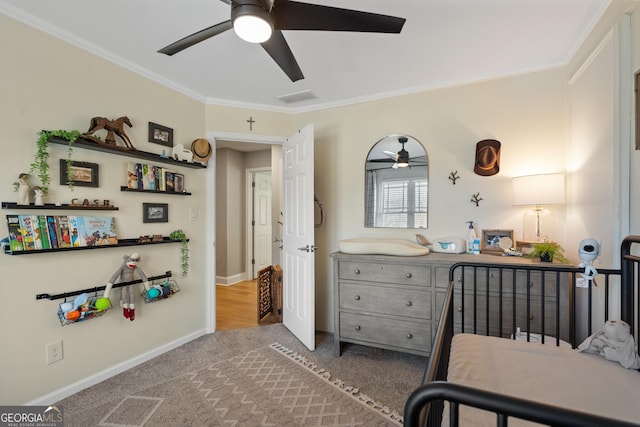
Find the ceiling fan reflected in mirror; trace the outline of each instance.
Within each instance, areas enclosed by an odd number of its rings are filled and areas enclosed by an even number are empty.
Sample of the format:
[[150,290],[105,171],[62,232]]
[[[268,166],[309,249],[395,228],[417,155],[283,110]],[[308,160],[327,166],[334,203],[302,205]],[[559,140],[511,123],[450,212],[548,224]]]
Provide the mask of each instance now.
[[402,146],[401,150],[399,152],[395,153],[388,151],[384,151],[384,153],[391,158],[395,162],[392,167],[393,169],[408,167],[410,159],[409,153],[405,149],[405,144],[408,140],[408,138],[403,136],[398,138],[398,140]]
[[287,42],[282,34],[282,30],[306,30],[387,33],[400,33],[405,22],[404,18],[354,10],[285,0],[220,0],[231,6],[231,19],[212,26],[185,37],[159,50],[158,52],[171,56],[185,49],[233,28],[237,35],[247,41],[260,44],[271,57],[293,82],[305,78]]

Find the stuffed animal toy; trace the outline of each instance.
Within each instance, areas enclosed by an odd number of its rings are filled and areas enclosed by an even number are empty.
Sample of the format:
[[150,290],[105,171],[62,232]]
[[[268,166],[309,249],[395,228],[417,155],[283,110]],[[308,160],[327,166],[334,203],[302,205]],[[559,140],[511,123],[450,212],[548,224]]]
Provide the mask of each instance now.
[[640,369],[640,357],[637,352],[633,335],[630,334],[630,325],[621,320],[610,320],[605,323],[604,328],[587,338],[577,349],[581,352],[586,352],[600,355],[611,361],[618,362],[624,367],[630,369]]
[[[136,265],[140,260],[140,256],[137,252],[123,257],[123,262],[119,269],[115,272],[109,281],[105,289],[104,298],[108,298],[114,282],[119,278],[121,282],[128,282],[134,280],[134,273],[137,273],[140,278],[143,282],[146,290],[150,290],[150,284],[144,272]],[[121,287],[121,303],[123,310],[123,315],[131,321],[135,319],[135,294],[133,285]]]

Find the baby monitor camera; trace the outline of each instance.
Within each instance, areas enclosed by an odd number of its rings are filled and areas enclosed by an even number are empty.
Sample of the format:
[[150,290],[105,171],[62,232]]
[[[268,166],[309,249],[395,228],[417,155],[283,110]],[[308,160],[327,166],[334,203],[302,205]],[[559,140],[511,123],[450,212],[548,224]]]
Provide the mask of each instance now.
[[579,256],[582,260],[587,261],[594,260],[599,257],[600,249],[600,244],[595,239],[589,238],[581,241],[579,247]]

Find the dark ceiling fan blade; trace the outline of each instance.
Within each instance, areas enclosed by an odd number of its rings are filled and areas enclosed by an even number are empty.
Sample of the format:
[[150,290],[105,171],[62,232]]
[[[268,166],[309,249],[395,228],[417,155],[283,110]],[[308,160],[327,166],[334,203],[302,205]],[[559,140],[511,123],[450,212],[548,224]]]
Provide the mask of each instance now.
[[304,76],[290,48],[281,31],[275,30],[269,40],[261,44],[261,45],[293,82],[304,79]]
[[393,33],[400,33],[406,19],[392,16],[326,6],[298,2],[287,0],[276,0],[272,12],[275,19],[275,28],[282,30],[313,30],[338,31]]
[[231,20],[228,20],[207,28],[185,37],[159,50],[158,52],[171,56],[185,49],[219,34],[232,28],[232,24]]

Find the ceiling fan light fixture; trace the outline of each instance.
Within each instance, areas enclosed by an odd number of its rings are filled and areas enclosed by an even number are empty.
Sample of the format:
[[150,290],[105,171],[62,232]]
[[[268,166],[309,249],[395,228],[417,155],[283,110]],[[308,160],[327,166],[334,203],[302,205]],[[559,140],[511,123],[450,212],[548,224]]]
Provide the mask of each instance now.
[[273,20],[271,15],[260,6],[252,4],[241,4],[232,8],[231,16],[235,33],[242,39],[248,42],[255,43],[262,43],[269,40],[273,32]]

